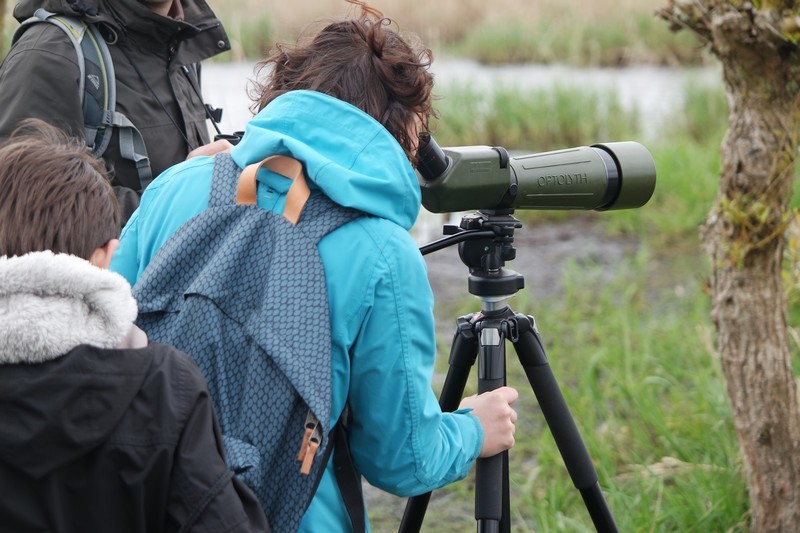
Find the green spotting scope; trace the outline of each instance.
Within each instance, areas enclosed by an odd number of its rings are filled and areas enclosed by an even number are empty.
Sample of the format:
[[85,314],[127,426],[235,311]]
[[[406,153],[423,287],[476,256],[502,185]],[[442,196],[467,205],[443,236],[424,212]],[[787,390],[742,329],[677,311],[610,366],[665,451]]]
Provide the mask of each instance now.
[[640,144],[632,141],[612,142],[526,155],[512,156],[502,147],[476,146],[441,148],[429,134],[421,134],[418,153],[417,172],[422,194],[422,205],[433,213],[445,213],[476,210],[521,209],[544,210],[615,210],[641,207],[649,201],[655,189],[656,171],[654,161],[648,150]]

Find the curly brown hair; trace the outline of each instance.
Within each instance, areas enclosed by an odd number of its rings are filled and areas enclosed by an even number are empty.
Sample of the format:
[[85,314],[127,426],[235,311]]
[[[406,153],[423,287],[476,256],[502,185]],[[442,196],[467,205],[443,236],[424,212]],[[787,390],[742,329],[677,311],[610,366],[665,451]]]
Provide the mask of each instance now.
[[357,0],[347,0],[361,9],[355,17],[329,23],[307,41],[301,39],[293,45],[278,44],[270,54],[256,65],[256,79],[250,93],[254,103],[252,111],[258,112],[280,95],[293,90],[312,90],[327,94],[354,105],[376,119],[395,137],[412,162],[418,138],[411,136],[418,130],[427,131],[430,117],[435,115],[432,105],[434,76],[428,70],[432,61],[432,51],[426,48],[411,34],[402,35],[391,27],[394,23],[378,11]]
[[88,260],[95,250],[118,236],[121,223],[120,211],[103,163],[92,155],[83,140],[70,138],[61,130],[39,119],[27,119],[22,122],[7,141],[0,146],[0,256],[19,256],[30,252],[47,250],[75,255]]

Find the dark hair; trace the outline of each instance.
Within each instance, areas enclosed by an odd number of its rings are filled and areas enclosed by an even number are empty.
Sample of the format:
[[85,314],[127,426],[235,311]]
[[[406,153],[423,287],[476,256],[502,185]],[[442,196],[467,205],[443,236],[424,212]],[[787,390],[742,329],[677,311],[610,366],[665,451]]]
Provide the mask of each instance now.
[[38,119],[27,119],[21,123],[8,140],[0,146],[0,255],[17,256],[36,251],[50,250],[55,253],[66,253],[89,259],[95,250],[118,236],[121,222],[119,207],[101,161],[93,156],[82,140],[73,139],[61,130]]
[[254,101],[253,111],[259,111],[277,97],[292,90],[313,90],[327,94],[356,106],[377,120],[392,134],[412,161],[417,139],[409,136],[409,129],[419,118],[422,130],[427,130],[430,116],[435,116],[432,106],[433,76],[428,70],[432,60],[432,52],[419,44],[413,36],[402,36],[390,27],[393,23],[376,10],[357,0],[347,0],[360,8],[360,14],[356,17],[330,23],[305,42],[299,41],[294,45],[278,45],[267,57],[258,63],[256,74],[266,79],[255,81],[250,95]]

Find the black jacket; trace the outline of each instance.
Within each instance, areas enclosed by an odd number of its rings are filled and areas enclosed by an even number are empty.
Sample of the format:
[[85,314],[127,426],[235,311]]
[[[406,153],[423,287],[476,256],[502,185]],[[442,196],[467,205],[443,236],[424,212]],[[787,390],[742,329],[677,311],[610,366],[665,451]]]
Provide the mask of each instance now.
[[[204,0],[180,0],[184,10],[184,20],[180,21],[154,14],[137,0],[20,0],[13,13],[20,22],[27,19],[40,7],[52,12],[81,17],[98,24],[108,43],[116,74],[117,110],[127,116],[143,136],[154,177],[170,166],[185,159],[189,151],[209,141],[208,125],[201,98],[200,75],[194,64],[230,49],[228,38],[220,22]],[[0,67],[0,138],[8,136],[22,118],[35,117],[44,119],[83,139],[82,95],[78,94],[79,69],[73,47],[63,31],[49,24],[37,24],[27,30],[9,52]],[[137,205],[142,189],[134,164],[120,156],[118,135],[116,131],[104,156],[126,221]]]
[[180,531],[245,532],[266,530],[265,520],[253,493],[223,464],[221,435],[204,380],[196,366],[185,354],[164,345],[152,344],[144,349],[112,350],[82,345],[56,360],[34,365],[0,365],[0,495],[0,531],[18,533],[33,532],[82,533],[86,532],[147,533]]
[[18,258],[0,259],[0,368],[0,532],[43,532],[60,533],[113,532],[117,533],[202,532],[267,532],[266,520],[253,492],[234,476],[225,463],[221,433],[203,375],[189,356],[171,347],[153,343],[141,348],[141,338],[133,343],[124,336],[137,309],[124,279],[73,257],[39,252]]

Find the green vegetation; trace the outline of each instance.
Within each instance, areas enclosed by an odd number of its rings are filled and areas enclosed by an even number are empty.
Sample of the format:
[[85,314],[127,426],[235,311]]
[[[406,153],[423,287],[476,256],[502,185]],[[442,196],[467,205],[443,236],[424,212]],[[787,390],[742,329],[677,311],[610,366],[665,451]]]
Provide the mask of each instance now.
[[231,53],[222,55],[213,60],[218,61],[234,61],[257,60],[265,56],[275,43],[275,33],[273,29],[274,21],[269,16],[255,16],[251,13],[240,11],[235,11],[228,14],[223,22],[231,42]]
[[671,33],[665,23],[655,18],[650,11],[625,11],[613,10],[599,21],[583,17],[568,10],[560,16],[538,17],[532,20],[522,20],[510,17],[492,25],[481,25],[458,41],[446,44],[444,50],[455,55],[470,57],[485,63],[500,64],[529,62],[542,63],[567,63],[577,65],[621,66],[638,63],[673,65],[701,64],[705,59],[696,44],[696,39],[688,33]]
[[[676,34],[670,31],[666,23],[654,17],[651,1],[621,9],[610,4],[606,10],[595,4],[589,13],[583,12],[587,5],[570,2],[544,2],[539,6],[508,0],[499,4],[510,4],[507,9],[495,4],[450,9],[450,13],[432,13],[430,4],[412,12],[407,6],[382,5],[378,6],[396,21],[401,30],[416,33],[438,54],[470,57],[487,64],[501,64],[529,62],[603,66],[622,66],[641,63],[677,66],[702,63],[707,59],[692,36],[685,32]],[[292,40],[312,21],[329,19],[340,15],[342,2],[332,4],[327,11],[309,7],[308,17],[303,19],[275,10],[243,10],[221,1],[218,13],[229,30],[234,46],[234,58],[258,59],[274,41]],[[492,13],[481,16],[476,10],[491,8]]]
[[[657,142],[648,145],[657,163],[658,183],[653,199],[641,209],[584,215],[613,235],[636,235],[638,250],[615,266],[611,275],[603,265],[573,261],[563,273],[564,294],[540,299],[523,289],[511,302],[516,311],[535,316],[554,373],[596,467],[603,490],[621,531],[747,531],[749,526],[746,486],[720,367],[714,346],[705,282],[709,269],[699,245],[698,229],[713,201],[719,170],[719,145],[726,122],[725,98],[720,90],[687,87],[684,107]],[[469,91],[453,91],[442,101],[438,137],[444,145],[468,133],[463,110],[473,112],[479,135],[493,135],[491,143],[518,147],[523,134],[545,149],[588,143],[606,130],[636,138],[634,113],[619,113],[613,95],[578,93],[557,88],[552,91],[522,95],[499,91],[486,103]],[[594,531],[581,496],[572,484],[525,375],[509,345],[508,382],[519,389],[517,444],[511,454],[512,525],[515,531]],[[472,515],[474,476],[437,492],[426,514],[426,524],[448,524],[448,531],[474,531]],[[389,531],[397,527],[396,517],[388,518],[378,512],[375,531]],[[507,117],[534,116],[549,112],[551,120],[531,121],[526,127]],[[569,109],[579,112],[581,129],[569,131]],[[534,224],[544,223],[541,214],[518,213]],[[538,129],[557,121],[563,112],[567,119],[560,128]],[[474,299],[465,296],[463,313],[474,311]],[[449,339],[442,339],[441,353],[447,353]],[[441,356],[439,371],[446,372],[446,357]],[[467,394],[475,393],[474,383],[469,383]],[[493,121],[505,127],[489,128]]]
[[[473,0],[441,0],[434,2],[419,0],[383,0],[370,3],[391,17],[399,29],[419,35],[437,54],[466,56],[486,63],[499,64],[529,62],[616,66],[643,63],[678,66],[705,62],[707,58],[687,32],[671,33],[666,23],[656,18],[653,11],[664,2],[657,0],[600,1],[590,4],[574,1],[552,0],[500,0],[490,3]],[[223,22],[231,39],[232,52],[215,59],[219,61],[258,60],[277,42],[292,41],[312,23],[343,16],[350,6],[343,0],[318,0],[299,4],[267,5],[257,0],[218,0],[212,7]],[[0,43],[0,54],[4,54],[17,22],[10,13],[16,2],[7,2]]]
[[449,90],[435,103],[440,116],[432,125],[438,144],[444,146],[489,145],[505,147],[509,149],[544,151],[581,145],[601,139],[631,138],[638,128],[638,112],[625,110],[614,93],[599,93],[576,88],[560,87],[544,90],[525,90],[497,88],[489,92],[455,87]]
[[[565,273],[566,295],[522,311],[533,314],[544,337],[552,367],[598,471],[609,504],[622,531],[705,531],[746,530],[747,497],[721,372],[710,342],[712,336],[707,303],[701,289],[702,264],[697,257],[680,259],[695,264],[693,270],[675,272],[669,280],[649,250],[645,239],[639,253],[618,267],[611,281],[590,265],[574,265]],[[591,531],[591,525],[583,503],[571,483],[548,430],[526,438],[519,433],[520,446],[514,450],[513,459],[525,461],[525,455],[534,454],[538,471],[534,481],[515,468],[512,479],[518,512],[533,531]],[[519,410],[529,417],[538,415],[534,404],[529,401]],[[513,376],[523,392],[527,383]]]

